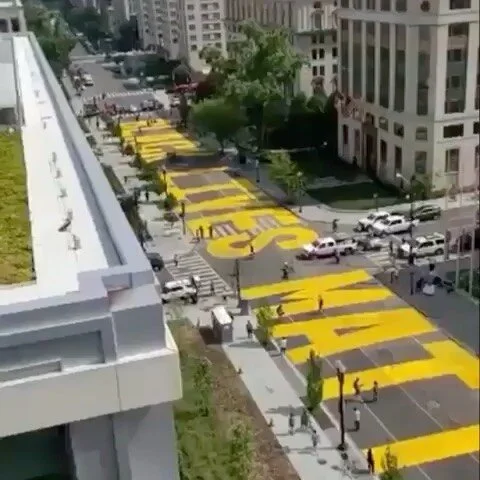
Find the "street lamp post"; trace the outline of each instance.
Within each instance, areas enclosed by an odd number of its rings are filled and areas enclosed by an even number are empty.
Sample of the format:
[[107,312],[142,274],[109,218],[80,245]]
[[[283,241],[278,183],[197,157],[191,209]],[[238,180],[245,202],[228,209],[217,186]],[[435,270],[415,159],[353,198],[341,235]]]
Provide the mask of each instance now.
[[338,409],[340,417],[340,442],[337,448],[338,450],[343,451],[347,450],[347,445],[345,439],[346,432],[345,425],[345,408],[344,393],[345,375],[346,369],[341,361],[337,361],[335,365],[336,365],[336,370],[337,378],[339,385],[339,398]]
[[236,286],[237,297],[239,304],[241,300],[241,294],[240,273],[240,260],[237,258],[234,263],[234,275]]
[[185,214],[186,216],[185,207],[185,203],[183,200],[180,204],[181,208],[181,214],[182,226],[182,230],[184,237],[186,234],[186,221]]
[[255,169],[256,179],[256,183],[260,183],[260,163],[258,159],[255,159]]
[[375,209],[377,212],[379,208],[378,201],[378,195],[379,194],[375,193],[374,192],[373,197]]
[[168,193],[167,176],[167,172],[165,167],[162,167],[162,176],[165,187],[165,193]]
[[297,171],[297,200],[299,204],[299,213],[302,213],[301,197],[303,193],[303,174],[300,170],[298,173]]

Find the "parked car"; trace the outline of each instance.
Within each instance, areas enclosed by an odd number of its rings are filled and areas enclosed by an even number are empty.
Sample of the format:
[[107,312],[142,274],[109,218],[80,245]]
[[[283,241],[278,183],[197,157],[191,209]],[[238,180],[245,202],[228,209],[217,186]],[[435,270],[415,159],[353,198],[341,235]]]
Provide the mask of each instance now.
[[366,231],[373,226],[373,224],[379,221],[388,217],[389,213],[385,211],[376,211],[371,213],[366,217],[360,218],[355,229],[357,231]]
[[146,252],[147,259],[148,259],[152,268],[156,273],[164,268],[164,261],[160,254],[159,254],[155,252]]
[[444,254],[445,249],[445,236],[440,233],[434,233],[430,235],[420,236],[415,239],[411,247],[409,243],[405,243],[400,246],[400,254],[402,258],[407,258],[411,252],[416,257],[436,256]]
[[421,221],[435,220],[441,217],[442,213],[442,209],[437,205],[429,204],[425,204],[412,209],[412,212],[408,211],[395,211],[391,212],[391,215],[403,216],[407,218],[411,218]]
[[353,254],[358,248],[356,240],[348,236],[348,238],[341,239],[341,237],[338,242],[332,237],[320,238],[310,244],[307,244],[302,247],[302,250],[298,256],[301,259],[305,259],[322,258],[332,256],[337,252],[342,255]]
[[377,222],[372,226],[374,235],[381,236],[402,233],[409,232],[413,228],[417,226],[419,222],[417,219],[412,221],[402,216],[391,215],[384,219]]

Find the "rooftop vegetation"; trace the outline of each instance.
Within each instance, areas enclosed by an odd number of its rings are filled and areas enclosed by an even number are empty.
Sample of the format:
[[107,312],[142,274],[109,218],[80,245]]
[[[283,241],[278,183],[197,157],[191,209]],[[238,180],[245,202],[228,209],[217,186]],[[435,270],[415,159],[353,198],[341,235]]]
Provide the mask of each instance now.
[[23,147],[20,133],[14,133],[0,132],[0,190],[2,197],[0,204],[0,284],[10,284],[19,283],[31,280],[32,276],[32,269],[31,236],[28,209],[28,201],[25,168],[23,158]]

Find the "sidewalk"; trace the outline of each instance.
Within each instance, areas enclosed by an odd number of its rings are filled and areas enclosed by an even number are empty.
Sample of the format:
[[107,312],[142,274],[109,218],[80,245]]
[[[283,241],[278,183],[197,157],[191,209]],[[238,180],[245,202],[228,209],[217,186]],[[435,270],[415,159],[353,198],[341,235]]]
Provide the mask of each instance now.
[[[333,428],[324,431],[314,418],[310,417],[311,426],[315,429],[319,437],[319,443],[315,452],[312,446],[310,433],[300,430],[299,425],[301,412],[304,406],[299,397],[303,394],[296,391],[279,369],[275,360],[282,357],[278,352],[268,353],[256,339],[248,339],[246,335],[246,324],[249,318],[253,325],[257,322],[252,316],[236,314],[236,308],[228,308],[236,315],[233,323],[234,337],[233,343],[221,346],[236,370],[241,372],[241,378],[267,423],[273,422],[272,430],[277,440],[302,480],[339,480],[347,478],[369,480],[377,479],[367,473],[365,458],[351,443],[348,452],[350,460],[356,466],[351,473],[344,470],[345,464],[336,448],[339,438],[338,429]],[[194,325],[211,326],[210,308],[214,307],[215,301],[208,299],[200,306],[185,306],[182,311]],[[288,431],[288,416],[291,409],[295,412],[296,430],[291,436]],[[236,303],[236,298],[229,301]],[[306,389],[304,383],[300,388]]]
[[[285,205],[298,216],[306,221],[330,223],[337,218],[340,224],[353,225],[357,224],[359,218],[369,213],[365,210],[346,210],[334,209],[327,205],[320,203],[308,195],[304,195],[300,203],[302,212],[300,212],[299,205]],[[240,165],[234,160],[232,160],[231,167],[236,169],[246,178],[258,185],[258,187],[281,204],[285,204],[287,197],[284,191],[272,182],[269,178],[269,174],[265,165],[260,164],[260,183],[256,183],[256,172],[252,163],[244,165]],[[446,202],[444,197],[435,199],[428,200],[424,202],[433,205],[437,205],[443,210],[447,210],[464,207],[474,206],[478,206],[479,200],[473,193],[466,193],[463,197],[457,196],[456,200],[449,200]],[[381,209],[387,211],[410,210],[410,203],[402,203]]]

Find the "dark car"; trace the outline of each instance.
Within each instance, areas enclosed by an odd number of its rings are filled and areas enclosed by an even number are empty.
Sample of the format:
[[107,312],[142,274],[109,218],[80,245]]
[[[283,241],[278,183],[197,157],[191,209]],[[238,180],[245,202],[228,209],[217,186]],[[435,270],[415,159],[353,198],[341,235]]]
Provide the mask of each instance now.
[[441,217],[442,211],[440,207],[436,205],[432,205],[426,204],[414,208],[412,212],[409,210],[392,212],[392,215],[401,215],[409,219],[412,214],[413,219],[421,221],[435,220]]
[[156,272],[157,272],[163,269],[164,265],[164,261],[163,259],[158,253],[154,252],[147,252],[146,255],[151,265],[152,269]]

